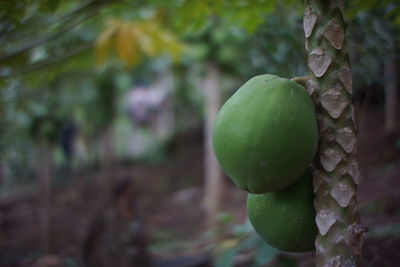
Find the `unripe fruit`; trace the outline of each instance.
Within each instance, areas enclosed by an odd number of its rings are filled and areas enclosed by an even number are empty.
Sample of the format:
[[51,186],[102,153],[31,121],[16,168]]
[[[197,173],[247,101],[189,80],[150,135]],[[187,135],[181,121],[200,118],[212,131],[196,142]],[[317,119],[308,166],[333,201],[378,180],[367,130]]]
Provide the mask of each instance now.
[[263,193],[276,191],[284,188],[295,182],[306,170],[312,161],[317,150],[318,133],[315,113],[313,103],[304,87],[290,80],[267,74],[254,77],[247,82],[223,105],[216,119],[213,135],[213,146],[216,156],[224,170],[237,186],[252,193]]
[[311,174],[308,170],[301,178],[292,185],[280,191],[276,192],[257,195],[253,194],[248,194],[247,205],[249,220],[258,234],[268,243],[272,246],[284,251],[293,252],[306,252],[314,249],[314,243],[317,233],[317,229],[315,221],[315,210],[313,204],[312,178]]

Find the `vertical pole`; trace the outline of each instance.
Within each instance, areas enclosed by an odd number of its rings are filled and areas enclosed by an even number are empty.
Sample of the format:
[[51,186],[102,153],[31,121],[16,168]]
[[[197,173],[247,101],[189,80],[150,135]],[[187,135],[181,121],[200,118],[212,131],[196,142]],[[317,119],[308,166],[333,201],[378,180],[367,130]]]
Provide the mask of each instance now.
[[209,62],[207,65],[207,73],[204,82],[203,87],[205,98],[205,111],[204,134],[205,138],[204,147],[204,162],[205,188],[204,201],[206,213],[206,224],[209,229],[215,229],[217,225],[216,220],[217,215],[220,208],[220,199],[222,188],[222,173],[212,148],[212,131],[214,122],[220,107],[221,99],[221,94],[219,86],[219,72],[217,67],[213,63]]

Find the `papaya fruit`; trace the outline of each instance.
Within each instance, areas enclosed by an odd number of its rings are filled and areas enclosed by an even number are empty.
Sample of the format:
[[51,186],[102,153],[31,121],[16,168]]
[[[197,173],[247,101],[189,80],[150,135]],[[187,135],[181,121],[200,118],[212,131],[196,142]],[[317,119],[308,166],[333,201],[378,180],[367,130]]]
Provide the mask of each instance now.
[[311,174],[308,170],[303,176],[290,186],[282,190],[275,192],[263,194],[248,194],[247,203],[248,216],[251,223],[258,234],[268,243],[272,246],[281,250],[291,252],[306,252],[314,249],[314,243],[317,233],[317,227],[315,221],[315,210],[313,204],[312,178]]
[[216,156],[222,168],[238,187],[253,193],[258,194],[277,191],[286,187],[295,182],[308,168],[317,150],[318,132],[314,105],[305,88],[293,81],[273,75],[265,74],[253,78],[248,81],[225,102],[217,116],[213,130],[213,148]]

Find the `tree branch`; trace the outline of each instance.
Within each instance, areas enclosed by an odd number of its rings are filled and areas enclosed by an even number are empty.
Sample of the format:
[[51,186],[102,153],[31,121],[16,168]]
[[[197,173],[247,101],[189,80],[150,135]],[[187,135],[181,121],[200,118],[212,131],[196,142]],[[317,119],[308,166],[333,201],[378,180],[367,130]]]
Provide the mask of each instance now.
[[0,78],[10,78],[15,76],[24,74],[39,70],[54,64],[70,58],[81,53],[86,51],[94,46],[94,43],[89,43],[71,51],[68,53],[56,58],[51,58],[51,59],[36,63],[17,71],[10,74],[0,74]]
[[62,29],[56,32],[44,37],[42,37],[29,43],[26,45],[16,49],[4,55],[0,56],[0,62],[8,59],[24,52],[35,47],[50,41],[57,38],[62,35],[70,31],[81,24],[83,22],[93,16],[100,10],[101,6],[97,6],[96,8],[92,9],[89,13],[85,14],[85,16],[78,19],[69,24],[65,25]]
[[[18,28],[15,27],[9,31],[1,35],[1,39],[5,39],[9,42],[18,40],[19,39],[23,39],[27,37],[32,34],[47,28],[56,24],[62,23],[63,21],[67,20],[67,22],[72,20],[78,16],[83,13],[88,9],[89,11],[93,8],[97,8],[96,5],[101,5],[105,3],[98,3],[98,0],[93,0],[83,4],[64,14],[58,17],[54,17],[49,20],[46,25],[30,29],[26,32],[21,33]],[[31,16],[19,25],[21,26],[28,26],[36,16]]]

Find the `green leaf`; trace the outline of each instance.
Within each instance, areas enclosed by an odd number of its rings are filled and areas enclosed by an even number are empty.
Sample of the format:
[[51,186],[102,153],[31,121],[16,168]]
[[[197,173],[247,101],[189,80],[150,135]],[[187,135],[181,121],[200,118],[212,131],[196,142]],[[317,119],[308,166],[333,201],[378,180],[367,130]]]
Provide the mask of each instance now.
[[267,244],[268,243],[263,242],[260,246],[257,247],[256,252],[255,258],[254,260],[256,265],[258,266],[262,266],[270,262],[275,258],[279,251],[276,249]]
[[351,2],[351,7],[360,10],[370,10],[374,8],[380,1],[378,0],[367,0],[369,1],[361,0],[355,0]]
[[223,225],[227,225],[231,223],[234,219],[234,217],[231,213],[227,212],[223,212],[219,213],[217,218],[218,222],[222,223]]
[[249,220],[247,218],[244,224],[239,225],[235,225],[233,228],[233,232],[237,235],[242,235],[252,233],[254,232],[254,230]]
[[240,251],[247,250],[251,248],[255,247],[263,242],[259,236],[254,232],[249,237],[245,239],[239,244],[238,248]]
[[275,267],[297,267],[298,265],[298,264],[295,258],[286,255],[282,255],[282,254],[277,256],[276,261],[277,262]]
[[40,10],[51,13],[56,11],[60,4],[60,0],[42,0],[41,4],[40,5]]
[[217,257],[215,264],[215,267],[233,267],[234,265],[234,258],[237,254],[238,253],[238,249],[236,248],[234,249],[232,249],[228,250],[221,255],[222,256]]

